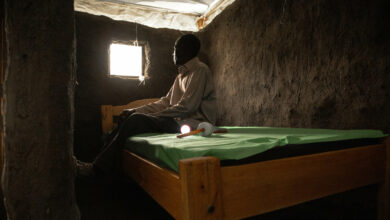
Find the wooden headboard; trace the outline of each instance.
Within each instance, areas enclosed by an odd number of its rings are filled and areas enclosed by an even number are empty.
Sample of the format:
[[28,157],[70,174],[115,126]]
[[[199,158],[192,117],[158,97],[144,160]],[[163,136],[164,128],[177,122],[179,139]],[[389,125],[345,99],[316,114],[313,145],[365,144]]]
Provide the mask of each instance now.
[[134,101],[129,103],[125,105],[116,106],[108,105],[102,105],[101,107],[102,121],[102,129],[103,133],[107,133],[113,129],[114,127],[114,122],[113,117],[115,116],[119,116],[121,112],[125,109],[127,109],[139,107],[150,103],[159,100],[158,98],[151,98],[147,99],[143,99]]

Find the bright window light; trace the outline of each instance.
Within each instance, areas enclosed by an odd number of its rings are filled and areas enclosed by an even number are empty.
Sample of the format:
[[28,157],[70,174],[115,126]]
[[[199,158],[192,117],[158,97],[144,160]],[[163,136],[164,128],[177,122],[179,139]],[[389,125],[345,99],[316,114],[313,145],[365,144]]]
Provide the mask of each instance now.
[[142,46],[135,46],[122,44],[112,43],[110,46],[110,75],[125,76],[132,76],[142,78]]

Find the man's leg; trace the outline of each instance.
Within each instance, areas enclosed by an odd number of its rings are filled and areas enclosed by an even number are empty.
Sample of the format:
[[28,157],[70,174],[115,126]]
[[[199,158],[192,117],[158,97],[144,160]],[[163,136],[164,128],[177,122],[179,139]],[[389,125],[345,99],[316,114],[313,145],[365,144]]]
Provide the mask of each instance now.
[[169,118],[159,118],[146,115],[142,114],[133,114],[127,118],[124,122],[122,122],[112,139],[103,147],[103,151],[99,154],[93,163],[93,165],[96,171],[101,172],[108,174],[112,172],[116,168],[116,164],[120,161],[120,154],[123,148],[127,138],[137,134],[152,132],[157,132],[174,133],[179,131],[179,126],[173,119]]

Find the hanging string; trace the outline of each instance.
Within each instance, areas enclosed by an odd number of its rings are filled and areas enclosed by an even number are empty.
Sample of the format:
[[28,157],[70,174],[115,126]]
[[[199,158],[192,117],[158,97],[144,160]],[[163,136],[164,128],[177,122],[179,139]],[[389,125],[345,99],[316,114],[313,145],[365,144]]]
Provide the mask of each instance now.
[[[135,23],[135,40],[133,44],[133,45],[137,47],[139,46],[138,37],[138,25],[139,24]],[[140,75],[139,78],[140,83],[139,84],[138,86],[142,85],[141,84],[145,85],[145,79],[144,75]]]
[[280,19],[280,24],[283,25],[284,24],[284,20],[283,22],[285,15],[285,9],[287,1],[288,0],[284,0],[283,6],[282,7],[282,11]]
[[138,27],[137,23],[135,23],[136,37],[136,39],[134,43],[135,44],[133,45],[138,47],[139,46],[138,41],[138,28],[136,27]]

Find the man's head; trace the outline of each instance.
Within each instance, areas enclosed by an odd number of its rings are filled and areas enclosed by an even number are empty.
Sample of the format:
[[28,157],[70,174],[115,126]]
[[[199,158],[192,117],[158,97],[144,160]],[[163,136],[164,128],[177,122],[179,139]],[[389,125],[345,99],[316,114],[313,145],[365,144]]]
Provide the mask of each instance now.
[[184,64],[193,58],[196,57],[200,49],[200,41],[195,35],[191,34],[187,34],[180,37],[180,38],[176,40],[174,48],[173,58],[175,65],[179,66]]

